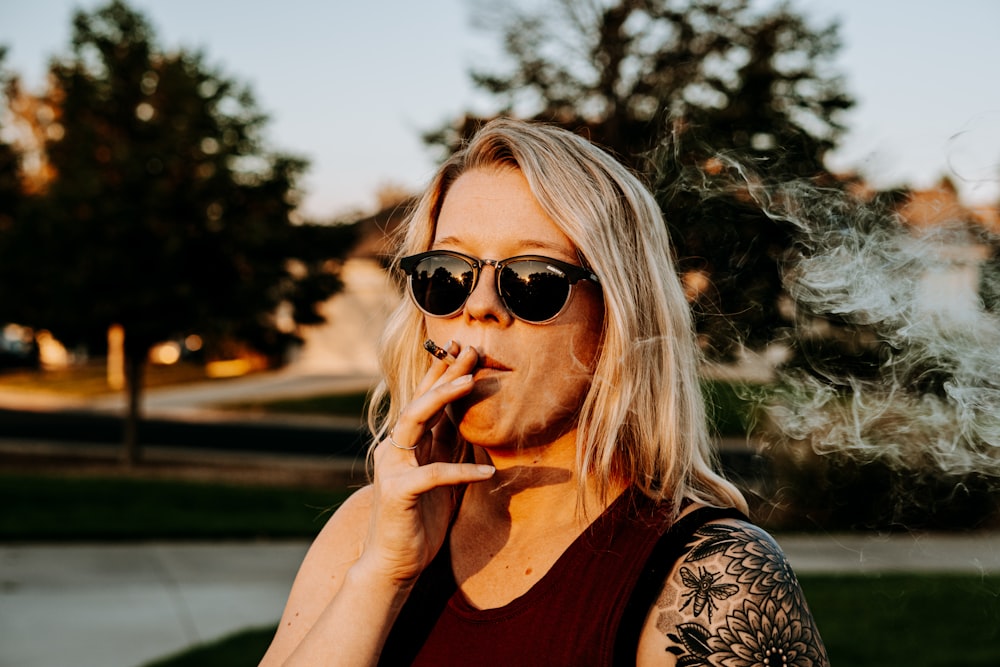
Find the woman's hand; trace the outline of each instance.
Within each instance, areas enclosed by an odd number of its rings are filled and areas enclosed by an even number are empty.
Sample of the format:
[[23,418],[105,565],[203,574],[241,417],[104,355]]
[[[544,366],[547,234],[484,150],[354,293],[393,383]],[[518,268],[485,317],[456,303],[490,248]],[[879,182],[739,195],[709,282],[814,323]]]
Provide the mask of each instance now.
[[426,568],[442,545],[455,507],[455,486],[485,480],[494,475],[494,467],[451,462],[456,433],[444,413],[450,403],[472,391],[472,372],[478,359],[475,349],[466,348],[451,365],[435,360],[419,386],[413,401],[403,409],[389,437],[374,450],[374,483],[353,495],[334,514],[315,541],[298,574],[275,637],[261,665],[352,665],[376,665],[384,642],[418,575]]
[[384,577],[400,586],[412,583],[434,557],[443,543],[456,503],[456,486],[488,479],[496,472],[492,466],[450,462],[456,439],[454,427],[444,415],[446,406],[472,391],[473,385],[472,371],[479,357],[473,347],[465,347],[451,366],[440,360],[435,360],[418,388],[415,399],[404,408],[390,434],[374,451],[374,489],[369,530],[362,556],[354,566],[380,578]]

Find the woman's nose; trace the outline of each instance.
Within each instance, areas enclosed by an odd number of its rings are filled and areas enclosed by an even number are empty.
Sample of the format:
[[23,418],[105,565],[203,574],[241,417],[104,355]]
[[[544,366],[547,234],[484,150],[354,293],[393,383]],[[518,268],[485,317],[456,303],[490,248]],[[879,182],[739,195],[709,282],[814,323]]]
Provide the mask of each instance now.
[[493,265],[487,264],[481,268],[479,278],[475,287],[466,302],[464,310],[466,318],[488,322],[495,322],[504,326],[510,324],[514,318],[507,309],[498,293],[496,275],[497,270]]

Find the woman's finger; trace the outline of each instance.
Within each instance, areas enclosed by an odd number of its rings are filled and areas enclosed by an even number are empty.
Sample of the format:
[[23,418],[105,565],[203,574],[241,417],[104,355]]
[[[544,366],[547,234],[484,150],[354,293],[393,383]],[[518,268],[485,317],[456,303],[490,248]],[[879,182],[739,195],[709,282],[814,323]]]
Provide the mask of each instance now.
[[495,472],[495,467],[486,464],[433,462],[426,465],[416,467],[385,482],[383,490],[386,496],[395,497],[409,505],[415,505],[422,495],[438,488],[478,482],[490,478]]
[[385,444],[398,451],[411,451],[430,437],[430,431],[448,404],[471,391],[473,384],[473,376],[466,374],[454,378],[446,383],[435,386],[412,401],[404,410],[390,432],[391,438],[387,438],[376,450],[376,454]]
[[[466,346],[454,357],[454,361],[449,362],[434,357],[428,371],[417,387],[416,396],[424,394],[436,385],[444,383],[462,375],[471,373],[478,359],[477,350],[471,346]],[[449,354],[455,353],[459,349],[455,343],[450,343]]]

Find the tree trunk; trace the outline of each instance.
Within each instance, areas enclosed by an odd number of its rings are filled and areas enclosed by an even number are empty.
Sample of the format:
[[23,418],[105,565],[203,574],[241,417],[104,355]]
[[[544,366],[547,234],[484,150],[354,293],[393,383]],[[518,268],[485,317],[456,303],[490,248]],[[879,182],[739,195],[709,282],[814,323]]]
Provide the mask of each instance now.
[[125,373],[127,397],[127,410],[124,423],[122,462],[125,467],[133,467],[139,464],[141,460],[141,452],[138,433],[145,364],[145,355],[126,352],[125,359]]

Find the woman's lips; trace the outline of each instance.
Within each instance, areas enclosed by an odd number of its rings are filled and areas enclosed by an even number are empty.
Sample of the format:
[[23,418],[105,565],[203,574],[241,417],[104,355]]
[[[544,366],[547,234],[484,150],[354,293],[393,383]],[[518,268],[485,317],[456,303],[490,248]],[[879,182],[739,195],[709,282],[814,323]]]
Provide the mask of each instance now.
[[488,355],[481,355],[476,365],[476,370],[485,370],[508,371],[512,370],[511,368],[493,358]]

